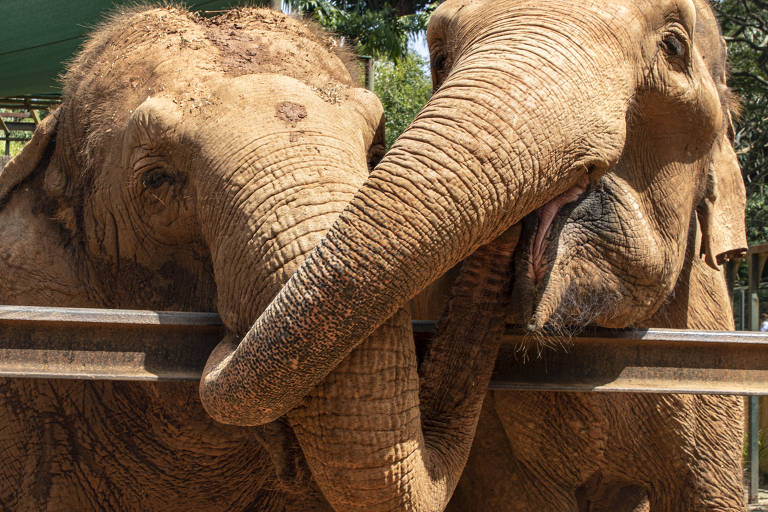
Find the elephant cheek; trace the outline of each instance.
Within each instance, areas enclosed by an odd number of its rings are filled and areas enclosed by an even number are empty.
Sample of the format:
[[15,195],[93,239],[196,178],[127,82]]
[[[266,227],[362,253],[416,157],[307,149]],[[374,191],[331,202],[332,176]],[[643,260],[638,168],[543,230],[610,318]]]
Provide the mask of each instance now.
[[545,326],[566,330],[591,325],[620,328],[630,326],[650,317],[669,293],[674,283],[671,278],[672,270],[663,257],[646,246],[633,244],[629,241],[598,235],[589,235],[593,230],[579,226],[577,235],[565,233],[559,238],[552,266],[544,284],[529,324],[531,329],[540,329]]

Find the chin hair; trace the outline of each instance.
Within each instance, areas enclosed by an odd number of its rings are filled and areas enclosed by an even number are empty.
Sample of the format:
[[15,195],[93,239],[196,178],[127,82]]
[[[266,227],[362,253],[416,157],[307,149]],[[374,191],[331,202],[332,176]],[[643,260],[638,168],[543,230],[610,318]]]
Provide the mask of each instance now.
[[622,298],[621,294],[612,290],[574,290],[569,288],[563,296],[556,310],[541,328],[527,332],[522,342],[516,347],[519,355],[526,361],[529,357],[542,357],[545,350],[564,349],[572,342],[572,337],[577,336],[596,321],[604,322],[615,317],[618,313]]

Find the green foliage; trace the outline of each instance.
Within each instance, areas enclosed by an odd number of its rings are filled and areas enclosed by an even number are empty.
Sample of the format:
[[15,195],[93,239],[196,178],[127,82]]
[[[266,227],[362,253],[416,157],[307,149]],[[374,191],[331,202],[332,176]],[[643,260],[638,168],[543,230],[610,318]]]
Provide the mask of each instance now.
[[378,0],[287,0],[290,6],[312,17],[325,28],[345,38],[350,44],[354,45],[358,54],[370,55],[376,58],[395,60],[406,56],[408,38],[425,29],[429,16],[438,3],[422,0],[389,2]]
[[391,146],[394,141],[408,126],[430,97],[432,89],[431,79],[424,70],[426,63],[416,54],[410,53],[398,61],[379,61],[375,62],[374,81],[375,92],[381,101],[385,110],[387,147]]
[[768,2],[761,0],[724,0],[713,4],[717,10],[725,38],[728,43],[730,70],[729,84],[742,99],[743,105],[741,119],[738,119],[734,142],[742,169],[748,197],[747,216],[747,230],[749,240],[751,244],[768,241],[768,27]]
[[747,221],[747,232],[748,240],[753,244],[768,241],[768,185],[764,184],[760,184],[756,187],[752,187],[747,199],[746,215]]

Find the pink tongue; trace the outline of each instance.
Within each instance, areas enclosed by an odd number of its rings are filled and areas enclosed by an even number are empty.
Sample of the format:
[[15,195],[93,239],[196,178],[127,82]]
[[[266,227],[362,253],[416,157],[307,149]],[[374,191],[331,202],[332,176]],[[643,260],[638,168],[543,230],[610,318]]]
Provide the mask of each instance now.
[[538,282],[545,274],[545,266],[543,263],[543,257],[547,246],[546,242],[554,219],[560,209],[565,205],[578,199],[580,195],[584,193],[588,184],[588,179],[585,175],[578,183],[562,194],[537,210],[538,224],[531,250],[531,266],[529,269],[529,277]]

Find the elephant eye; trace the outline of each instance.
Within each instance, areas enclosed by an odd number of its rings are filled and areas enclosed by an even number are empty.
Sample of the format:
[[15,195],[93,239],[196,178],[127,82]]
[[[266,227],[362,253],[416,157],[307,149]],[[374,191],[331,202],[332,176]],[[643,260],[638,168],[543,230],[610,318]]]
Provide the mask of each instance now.
[[433,64],[435,71],[440,72],[444,71],[445,65],[447,60],[445,54],[441,53],[437,54],[433,60]]
[[682,57],[685,53],[685,45],[677,34],[673,33],[667,33],[665,35],[660,43],[660,48],[670,57]]
[[144,187],[150,189],[156,189],[166,184],[172,184],[175,180],[173,176],[163,169],[159,168],[155,168],[143,173],[141,177],[141,182]]

